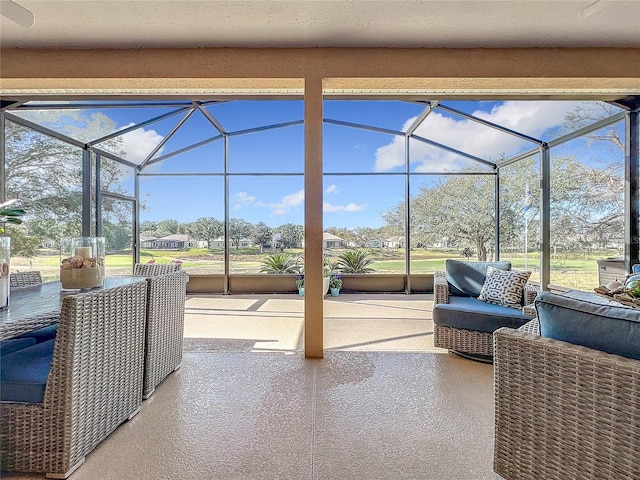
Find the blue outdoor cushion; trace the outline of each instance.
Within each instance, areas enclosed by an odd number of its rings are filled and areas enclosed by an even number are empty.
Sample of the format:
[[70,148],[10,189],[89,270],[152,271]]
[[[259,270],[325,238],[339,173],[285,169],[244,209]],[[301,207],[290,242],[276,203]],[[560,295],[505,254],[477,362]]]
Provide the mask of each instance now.
[[58,327],[57,323],[39,329],[22,334],[15,338],[31,338],[35,339],[35,342],[38,343],[55,339]]
[[464,261],[448,259],[445,262],[445,275],[449,285],[450,294],[458,296],[478,297],[480,293],[486,277],[488,265],[501,270],[511,270],[511,263],[507,261],[494,262]]
[[521,310],[485,302],[470,297],[450,296],[448,304],[436,304],[433,309],[433,323],[439,326],[476,331],[490,333],[501,327],[518,328],[531,320],[531,317],[524,315]]
[[15,338],[11,339],[0,341],[0,355],[7,355],[14,352],[30,346],[34,345],[36,342],[34,338]]
[[640,360],[640,310],[616,306],[558,295],[547,292],[541,292],[536,299],[535,303],[541,330],[541,335],[547,337],[626,357]]
[[49,340],[15,352],[0,358],[0,400],[5,401],[28,403],[42,403],[52,359],[55,340]]

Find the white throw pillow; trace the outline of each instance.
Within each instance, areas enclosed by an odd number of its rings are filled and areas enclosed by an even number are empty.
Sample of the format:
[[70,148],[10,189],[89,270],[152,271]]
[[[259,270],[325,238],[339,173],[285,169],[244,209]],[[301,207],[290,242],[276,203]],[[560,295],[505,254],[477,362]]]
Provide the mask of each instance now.
[[531,274],[531,271],[510,271],[500,270],[490,266],[487,269],[487,274],[478,299],[489,303],[506,306],[518,309],[522,308],[522,299],[525,286]]

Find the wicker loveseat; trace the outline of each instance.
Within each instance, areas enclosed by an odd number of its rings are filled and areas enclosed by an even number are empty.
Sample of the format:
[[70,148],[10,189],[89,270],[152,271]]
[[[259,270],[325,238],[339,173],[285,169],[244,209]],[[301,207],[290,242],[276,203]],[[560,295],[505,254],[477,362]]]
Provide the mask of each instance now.
[[458,353],[471,355],[475,358],[489,360],[493,355],[493,332],[497,329],[505,326],[517,328],[525,324],[533,318],[532,309],[527,305],[532,304],[538,292],[538,286],[529,283],[525,286],[521,310],[501,305],[495,305],[477,299],[481,291],[489,266],[502,270],[511,270],[511,263],[507,261],[495,262],[472,262],[453,260],[446,260],[445,271],[434,273],[434,307],[433,311],[434,331],[434,346],[444,348]]
[[65,297],[58,320],[59,325],[55,339],[36,344],[2,357],[2,392],[0,438],[0,467],[3,471],[36,472],[46,473],[49,478],[67,478],[84,460],[85,456],[122,423],[137,413],[141,406],[142,396],[147,282],[142,279],[128,285]]
[[[495,378],[495,435],[494,470],[507,480],[573,479],[590,480],[637,480],[640,476],[640,311],[619,306],[603,305],[602,301],[588,302],[542,292],[536,302],[539,317],[519,329],[501,328],[495,332],[494,374]],[[544,330],[550,335],[567,339],[571,338],[574,343],[548,337]],[[610,352],[620,352],[624,357]]]

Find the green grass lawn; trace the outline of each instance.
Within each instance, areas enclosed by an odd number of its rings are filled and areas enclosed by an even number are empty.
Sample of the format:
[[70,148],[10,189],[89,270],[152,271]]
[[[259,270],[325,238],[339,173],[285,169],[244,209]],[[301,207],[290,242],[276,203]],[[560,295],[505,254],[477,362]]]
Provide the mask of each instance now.
[[[576,253],[552,255],[551,268],[551,283],[566,287],[590,290],[598,286],[598,259],[616,256],[616,252],[600,252],[593,254]],[[209,250],[202,248],[184,251],[142,250],[140,261],[145,263],[153,258],[157,263],[167,263],[178,259],[182,261],[185,269],[194,273],[211,273],[222,274],[224,270],[224,252],[220,249]],[[450,258],[465,260],[456,249],[411,249],[411,273],[429,273],[444,269],[445,259]],[[371,266],[377,273],[405,273],[405,249],[370,249],[369,253],[374,262]],[[254,274],[258,273],[263,259],[274,251],[262,253],[256,248],[230,250],[230,269],[232,273],[243,273]],[[60,258],[58,254],[48,255],[44,254],[31,259],[16,257],[12,258],[12,269],[19,270],[37,269],[42,271],[45,278],[51,280],[57,277]],[[127,253],[115,253],[106,255],[106,266],[109,274],[126,274],[131,272],[133,264],[132,256]],[[532,270],[532,280],[539,280],[539,253],[528,254],[527,270]],[[523,256],[510,253],[502,259],[511,261],[514,269],[521,270],[525,269]],[[328,255],[333,262],[346,250],[338,249],[328,251]],[[302,250],[297,249],[284,251],[295,256],[303,254]]]

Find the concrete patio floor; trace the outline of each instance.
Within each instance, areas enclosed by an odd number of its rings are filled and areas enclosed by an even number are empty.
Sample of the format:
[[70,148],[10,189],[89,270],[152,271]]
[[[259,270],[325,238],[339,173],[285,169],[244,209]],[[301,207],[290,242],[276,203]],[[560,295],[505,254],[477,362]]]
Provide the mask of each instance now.
[[[190,295],[186,302],[185,325],[185,348],[189,351],[232,350],[303,352],[304,298],[294,294],[270,295]],[[326,296],[324,303],[324,350],[366,351],[447,352],[433,346],[433,324],[431,320],[433,294],[342,294],[337,297]]]

